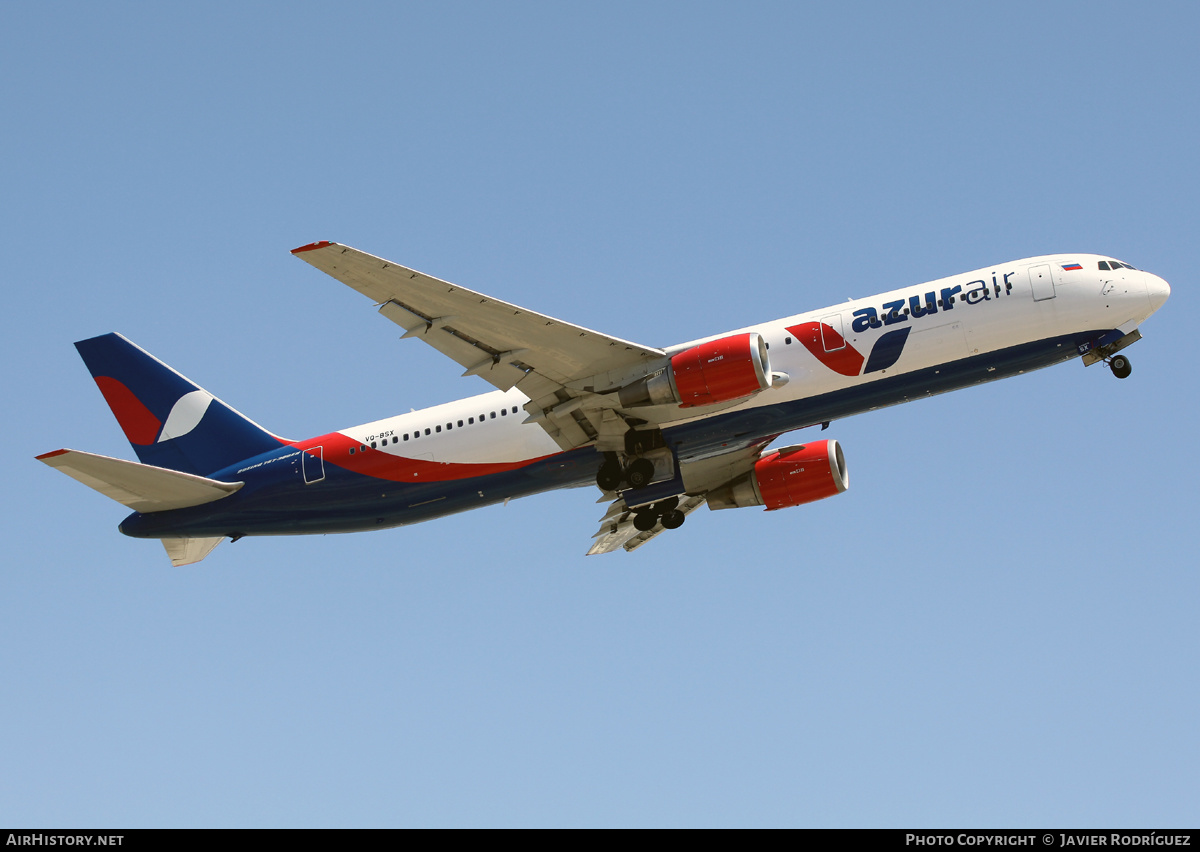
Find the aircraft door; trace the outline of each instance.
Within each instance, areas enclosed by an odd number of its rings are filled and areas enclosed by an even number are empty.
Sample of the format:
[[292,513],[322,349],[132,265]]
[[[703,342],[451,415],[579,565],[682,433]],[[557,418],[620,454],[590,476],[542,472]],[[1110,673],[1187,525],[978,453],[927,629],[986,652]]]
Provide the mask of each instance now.
[[1028,271],[1034,301],[1040,301],[1054,298],[1056,294],[1050,265],[1045,264],[1031,267]]
[[312,484],[321,481],[325,478],[323,463],[323,445],[309,448],[301,453],[303,473],[305,484]]
[[842,315],[840,313],[821,318],[821,331],[824,350],[830,352],[844,349],[846,344],[842,322]]

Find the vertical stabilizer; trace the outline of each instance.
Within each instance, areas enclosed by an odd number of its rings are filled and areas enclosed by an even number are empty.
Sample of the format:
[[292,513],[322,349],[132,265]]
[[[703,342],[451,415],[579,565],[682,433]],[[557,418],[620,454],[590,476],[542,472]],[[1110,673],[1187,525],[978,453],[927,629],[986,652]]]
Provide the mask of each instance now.
[[111,333],[75,343],[77,349],[142,463],[198,475],[209,474],[242,460],[279,447],[284,441],[250,420],[119,334]]

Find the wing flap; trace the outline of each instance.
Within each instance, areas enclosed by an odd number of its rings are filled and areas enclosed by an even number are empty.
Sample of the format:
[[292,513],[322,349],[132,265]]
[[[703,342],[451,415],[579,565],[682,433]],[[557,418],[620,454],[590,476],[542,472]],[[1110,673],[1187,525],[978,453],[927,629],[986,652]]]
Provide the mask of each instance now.
[[144,513],[191,507],[224,498],[240,489],[244,482],[226,483],[200,476],[86,452],[64,449],[41,455],[37,459],[135,511]]
[[198,538],[169,538],[161,540],[174,567],[178,567],[199,562],[207,556],[225,537]]
[[456,317],[430,317],[419,314],[394,300],[389,300],[378,308],[381,314],[406,330],[404,337],[418,337],[433,348],[467,368],[465,375],[479,375],[499,389],[508,390],[527,375],[526,370],[514,365],[514,361],[527,350],[521,349],[500,351],[456,330],[450,323],[458,321]]

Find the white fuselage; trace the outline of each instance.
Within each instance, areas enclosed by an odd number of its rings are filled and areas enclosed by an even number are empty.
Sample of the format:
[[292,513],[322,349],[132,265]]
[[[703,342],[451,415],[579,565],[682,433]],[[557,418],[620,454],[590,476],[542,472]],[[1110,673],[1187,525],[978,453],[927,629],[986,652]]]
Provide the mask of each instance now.
[[[701,410],[664,407],[656,409],[664,429],[706,418],[715,412],[730,413],[814,397],[999,350],[1085,331],[1133,330],[1163,304],[1170,290],[1165,281],[1151,273],[1125,268],[1103,271],[1098,266],[1105,256],[1066,254],[1021,259],[683,343],[666,349],[669,355],[708,340],[744,332],[759,332],[768,343],[771,369],[788,375],[789,382],[733,404]],[[515,463],[556,454],[560,448],[537,423],[527,422],[523,407],[529,399],[515,388],[507,392],[495,391],[341,430],[345,437],[399,456],[456,464]],[[910,332],[896,361],[886,368],[857,375],[844,375],[826,367],[790,330],[807,323],[822,323],[841,332],[846,344],[866,354],[884,334],[906,328]],[[1078,263],[1080,270],[1063,269]]]

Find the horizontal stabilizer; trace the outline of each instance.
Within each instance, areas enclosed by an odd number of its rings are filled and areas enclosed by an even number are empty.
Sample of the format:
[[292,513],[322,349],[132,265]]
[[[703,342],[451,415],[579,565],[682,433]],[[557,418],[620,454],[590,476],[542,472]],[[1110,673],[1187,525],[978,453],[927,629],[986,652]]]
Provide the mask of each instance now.
[[171,538],[161,539],[173,566],[178,567],[198,562],[205,558],[224,538],[223,536],[203,538]]
[[[135,511],[145,513],[197,506],[229,496],[244,486],[242,482],[222,482],[200,476],[110,457],[67,449],[40,455],[37,459]],[[212,543],[200,558],[216,545]]]

